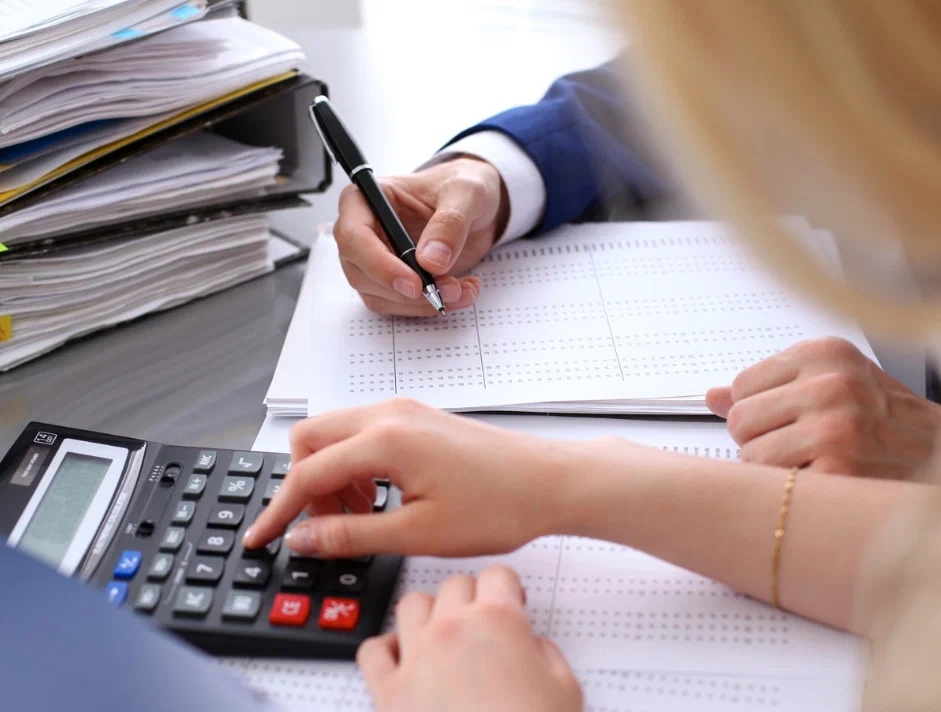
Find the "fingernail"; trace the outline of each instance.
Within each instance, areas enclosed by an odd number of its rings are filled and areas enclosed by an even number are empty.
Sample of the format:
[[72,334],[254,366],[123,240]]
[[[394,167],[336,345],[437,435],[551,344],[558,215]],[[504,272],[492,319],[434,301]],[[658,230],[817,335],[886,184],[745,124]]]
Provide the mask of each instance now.
[[396,292],[405,297],[411,299],[417,299],[418,295],[418,292],[412,281],[406,278],[396,278],[393,283],[393,288]]
[[316,551],[315,538],[315,529],[312,525],[298,524],[286,533],[284,540],[288,547],[296,551],[303,553],[308,553]]
[[423,246],[420,256],[422,260],[434,266],[442,268],[446,268],[450,263],[452,255],[452,250],[445,244],[439,241],[432,241]]
[[480,293],[480,285],[478,282],[469,280],[463,284],[464,290],[470,290],[473,295],[473,299],[476,300]]
[[448,303],[453,303],[458,301],[461,295],[461,291],[458,285],[452,283],[448,283],[440,286],[440,293],[443,300]]
[[254,530],[250,528],[245,533],[243,537],[243,545],[247,546],[251,546],[253,544],[254,534]]

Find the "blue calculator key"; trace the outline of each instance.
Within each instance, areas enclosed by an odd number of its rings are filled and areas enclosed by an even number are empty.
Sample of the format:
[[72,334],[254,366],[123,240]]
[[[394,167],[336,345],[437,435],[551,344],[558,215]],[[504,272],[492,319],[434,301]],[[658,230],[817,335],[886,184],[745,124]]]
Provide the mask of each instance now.
[[113,572],[113,577],[121,579],[129,579],[133,578],[140,566],[142,555],[140,551],[135,551],[125,550],[118,559]]
[[119,606],[123,604],[127,597],[128,593],[128,586],[126,582],[112,581],[105,588],[105,595],[109,603]]

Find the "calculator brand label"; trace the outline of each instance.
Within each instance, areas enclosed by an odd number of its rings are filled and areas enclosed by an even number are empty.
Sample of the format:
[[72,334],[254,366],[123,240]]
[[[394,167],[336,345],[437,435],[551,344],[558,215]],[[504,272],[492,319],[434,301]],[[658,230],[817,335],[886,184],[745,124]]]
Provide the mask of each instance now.
[[12,484],[27,487],[31,486],[37,475],[41,470],[49,451],[48,449],[33,446],[29,448],[26,455],[21,462],[11,481]]

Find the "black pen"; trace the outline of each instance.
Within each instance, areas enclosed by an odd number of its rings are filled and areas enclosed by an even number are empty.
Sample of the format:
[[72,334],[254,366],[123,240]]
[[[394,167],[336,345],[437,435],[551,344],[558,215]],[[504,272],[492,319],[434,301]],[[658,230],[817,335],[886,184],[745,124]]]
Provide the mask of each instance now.
[[386,198],[367,161],[351,135],[345,127],[326,96],[317,96],[309,110],[310,118],[333,161],[339,164],[362,193],[398,256],[420,276],[423,286],[422,293],[430,304],[442,314],[446,314],[444,304],[433,276],[420,266],[417,259],[415,246],[399,218]]

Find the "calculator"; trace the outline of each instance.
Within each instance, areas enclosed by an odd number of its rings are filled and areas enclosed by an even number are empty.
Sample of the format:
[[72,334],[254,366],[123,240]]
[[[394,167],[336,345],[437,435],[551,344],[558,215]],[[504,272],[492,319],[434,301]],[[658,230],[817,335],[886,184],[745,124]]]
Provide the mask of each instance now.
[[[284,454],[175,446],[39,423],[29,424],[0,463],[0,535],[11,545],[99,589],[109,603],[125,608],[213,654],[229,656],[288,657],[351,659],[361,641],[380,632],[402,564],[401,556],[380,555],[344,560],[325,560],[294,554],[278,539],[259,551],[244,550],[240,537],[275,495],[290,467],[290,456]],[[386,481],[378,481],[375,511],[400,506],[400,493]]]

